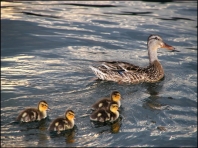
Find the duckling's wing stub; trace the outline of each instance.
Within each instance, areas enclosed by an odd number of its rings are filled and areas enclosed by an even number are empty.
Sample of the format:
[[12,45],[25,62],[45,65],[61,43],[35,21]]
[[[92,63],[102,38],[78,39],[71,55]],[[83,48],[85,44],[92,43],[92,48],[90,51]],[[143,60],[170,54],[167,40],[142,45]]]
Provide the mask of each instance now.
[[63,130],[64,125],[64,121],[65,119],[61,117],[53,120],[48,128],[48,130],[53,131],[58,131]]
[[95,121],[104,122],[109,120],[109,116],[107,112],[103,109],[99,109],[101,110],[98,110],[94,112],[90,115],[90,120]]
[[27,122],[39,120],[40,116],[39,115],[39,111],[37,109],[33,108],[29,108],[21,112],[18,116],[16,120],[19,121],[23,122]]
[[102,108],[108,108],[108,106],[110,102],[110,98],[106,98],[99,100],[99,101],[92,105],[92,109],[94,110]]

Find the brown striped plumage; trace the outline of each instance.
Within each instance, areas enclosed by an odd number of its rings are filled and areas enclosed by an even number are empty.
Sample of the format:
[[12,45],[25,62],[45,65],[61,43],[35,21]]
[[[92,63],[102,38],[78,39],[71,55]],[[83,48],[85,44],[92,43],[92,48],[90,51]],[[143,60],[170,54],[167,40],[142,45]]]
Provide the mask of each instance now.
[[99,79],[103,80],[119,82],[132,83],[134,84],[144,82],[154,83],[160,80],[164,77],[164,70],[157,57],[157,49],[160,48],[166,48],[170,50],[174,50],[174,47],[171,46],[163,42],[162,38],[157,35],[150,35],[147,42],[149,59],[150,62],[148,67],[144,68],[125,62],[115,61],[101,61],[102,63],[101,65],[97,67],[91,66],[90,67],[94,73]]

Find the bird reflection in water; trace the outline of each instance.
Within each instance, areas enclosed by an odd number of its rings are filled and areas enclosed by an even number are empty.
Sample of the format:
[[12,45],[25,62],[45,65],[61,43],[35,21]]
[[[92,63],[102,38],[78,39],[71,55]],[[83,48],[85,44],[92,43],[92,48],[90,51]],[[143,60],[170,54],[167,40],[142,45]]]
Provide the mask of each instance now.
[[61,133],[54,131],[50,131],[50,138],[54,140],[56,140],[56,138],[60,138],[61,137],[65,139],[66,144],[70,144],[75,142],[75,136],[77,128],[75,124],[74,127],[74,128],[67,130],[59,132]]
[[111,133],[118,133],[120,129],[121,125],[121,119],[123,118],[119,117],[121,118],[117,118],[119,119],[113,123],[112,122],[111,129]]
[[146,84],[144,85],[147,87],[147,91],[150,95],[150,97],[144,101],[143,106],[144,108],[152,110],[158,110],[169,109],[170,107],[168,105],[164,104],[161,103],[159,99],[163,97],[160,97],[159,95],[162,90],[163,86],[163,84],[159,82],[160,83]]
[[49,138],[46,133],[47,127],[48,124],[47,124],[49,120],[49,117],[48,117],[45,119],[40,121],[38,126],[39,132],[38,139],[39,137],[38,146],[45,146]]
[[[105,122],[91,121],[92,124],[94,128],[99,128],[103,129],[98,133],[101,134],[105,132],[109,132],[110,131],[112,133],[118,133],[120,129],[121,125],[122,116],[120,116],[116,121],[112,122]],[[109,128],[110,126],[110,130]]]
[[75,142],[75,130],[73,130],[70,132],[65,134],[65,138],[66,144],[73,143]]

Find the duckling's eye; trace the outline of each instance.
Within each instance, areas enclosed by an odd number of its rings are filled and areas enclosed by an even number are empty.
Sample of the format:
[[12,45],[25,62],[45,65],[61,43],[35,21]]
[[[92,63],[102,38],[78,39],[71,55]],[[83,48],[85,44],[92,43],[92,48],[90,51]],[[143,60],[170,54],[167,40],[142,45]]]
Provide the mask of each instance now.
[[155,38],[156,40],[160,40],[156,37]]
[[69,116],[74,116],[74,114],[70,113],[69,112]]
[[41,104],[42,107],[47,107],[47,105],[45,104]]

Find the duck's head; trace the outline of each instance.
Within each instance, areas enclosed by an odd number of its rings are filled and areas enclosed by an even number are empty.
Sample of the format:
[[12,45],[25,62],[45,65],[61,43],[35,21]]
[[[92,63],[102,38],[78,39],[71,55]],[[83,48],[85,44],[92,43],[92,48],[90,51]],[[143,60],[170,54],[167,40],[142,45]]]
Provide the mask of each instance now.
[[121,94],[117,91],[113,91],[111,94],[111,100],[116,102],[120,101],[121,97]]
[[119,108],[117,103],[115,102],[111,102],[110,106],[110,110],[114,113],[118,111]]
[[38,110],[42,112],[47,111],[45,110],[50,110],[50,108],[48,106],[47,102],[44,100],[43,100],[39,102],[38,105]]
[[70,119],[70,121],[75,119],[75,113],[71,110],[67,110],[65,114],[65,116],[69,121]]
[[151,49],[156,50],[159,48],[165,48],[170,50],[174,50],[175,48],[174,47],[169,45],[164,42],[162,38],[158,35],[152,34],[154,35],[150,35],[148,38],[147,45],[149,47],[151,47]]

